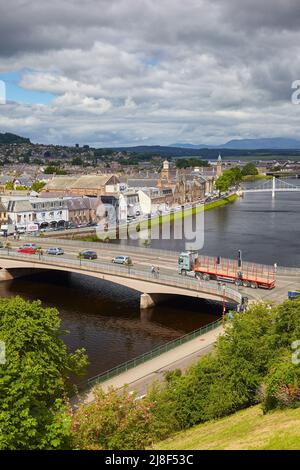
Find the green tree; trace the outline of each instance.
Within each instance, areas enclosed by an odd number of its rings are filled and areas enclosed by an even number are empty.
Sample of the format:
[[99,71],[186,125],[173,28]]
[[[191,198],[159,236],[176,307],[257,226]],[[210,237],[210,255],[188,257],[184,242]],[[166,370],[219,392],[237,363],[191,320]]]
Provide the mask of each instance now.
[[44,171],[45,174],[53,174],[55,173],[57,175],[66,175],[67,173],[66,171],[59,168],[56,166],[50,165],[46,167]]
[[249,162],[243,167],[242,172],[242,176],[254,175],[258,175],[258,171],[254,163],[253,162]]
[[5,188],[7,190],[14,190],[14,185],[12,181],[10,181],[6,183]]
[[64,400],[70,375],[82,373],[87,363],[87,359],[84,350],[78,350],[69,355],[67,348],[61,339],[60,321],[57,310],[53,308],[43,308],[40,301],[29,302],[17,297],[10,299],[0,299],[0,340],[5,343],[6,353],[6,361],[0,368],[0,449],[44,449],[65,448],[69,446],[70,428],[70,418]]
[[229,190],[230,186],[230,179],[224,174],[223,173],[216,181],[215,186],[217,190],[221,193],[226,192]]
[[80,157],[76,157],[72,159],[72,165],[75,165],[82,166],[84,162],[83,161]]
[[215,185],[216,189],[222,193],[228,191],[230,187],[236,185],[240,183],[242,179],[242,174],[241,170],[237,167],[227,170],[225,170],[221,176],[217,179]]
[[41,181],[35,181],[32,185],[31,189],[33,190],[31,191],[40,192],[42,188],[43,189],[46,184],[45,182]]

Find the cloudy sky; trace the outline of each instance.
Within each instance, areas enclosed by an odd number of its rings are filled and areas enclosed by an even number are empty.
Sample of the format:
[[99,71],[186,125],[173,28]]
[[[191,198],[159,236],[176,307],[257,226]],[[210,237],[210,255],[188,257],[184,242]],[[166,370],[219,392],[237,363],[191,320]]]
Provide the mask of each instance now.
[[291,103],[292,82],[300,78],[300,0],[123,0],[12,0],[8,2],[0,0],[0,79],[6,83],[7,103],[0,105],[0,131],[13,132],[30,137],[34,142],[64,144],[87,143],[97,146],[156,144],[165,145],[177,142],[219,144],[233,138],[252,138],[266,136],[300,137],[300,106]]

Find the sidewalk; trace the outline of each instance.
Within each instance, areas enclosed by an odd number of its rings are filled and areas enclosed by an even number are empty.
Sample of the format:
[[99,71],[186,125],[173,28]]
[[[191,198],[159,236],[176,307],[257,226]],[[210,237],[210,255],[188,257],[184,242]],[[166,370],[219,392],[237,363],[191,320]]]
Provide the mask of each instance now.
[[[195,353],[199,352],[203,349],[206,349],[214,344],[219,336],[222,334],[223,328],[221,326],[192,340],[156,357],[111,379],[99,384],[104,390],[108,390],[109,387],[120,388],[125,385],[129,385],[159,371],[160,369],[169,367],[175,362],[177,362]],[[93,401],[93,388],[84,395],[83,401],[86,403]]]

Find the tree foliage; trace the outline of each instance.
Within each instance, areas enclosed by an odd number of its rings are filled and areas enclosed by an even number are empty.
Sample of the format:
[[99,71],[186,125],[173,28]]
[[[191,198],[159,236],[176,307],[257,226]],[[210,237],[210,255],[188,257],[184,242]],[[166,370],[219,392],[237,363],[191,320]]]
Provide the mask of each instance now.
[[209,166],[209,162],[208,161],[195,158],[181,158],[176,160],[176,166],[178,169],[194,167],[207,167]]
[[81,374],[85,367],[87,362],[84,350],[78,350],[73,354],[69,354],[65,345],[61,339],[60,322],[57,310],[53,308],[43,308],[40,301],[28,302],[18,297],[10,299],[0,299],[0,340],[5,343],[6,353],[6,361],[0,368],[0,449],[40,449],[63,448],[68,446],[70,419],[63,400],[67,391],[67,382],[71,374],[76,373]]
[[236,167],[228,170],[225,170],[221,176],[217,179],[215,185],[216,189],[222,193],[228,191],[230,187],[231,187],[240,183],[242,179],[242,174],[240,168]]
[[42,188],[43,189],[46,184],[45,182],[41,181],[35,181],[32,185],[31,189],[33,190],[31,191],[40,192]]
[[258,175],[258,171],[254,163],[253,162],[249,162],[243,167],[242,172],[242,176],[257,175]]

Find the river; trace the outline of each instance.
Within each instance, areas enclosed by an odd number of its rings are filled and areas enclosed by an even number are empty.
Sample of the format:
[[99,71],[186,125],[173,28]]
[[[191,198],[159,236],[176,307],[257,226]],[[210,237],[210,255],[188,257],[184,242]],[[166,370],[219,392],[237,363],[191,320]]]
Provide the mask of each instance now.
[[[131,290],[102,281],[74,274],[54,273],[46,273],[11,281],[0,284],[0,295],[5,296],[20,295],[27,299],[41,299],[44,305],[57,307],[62,321],[62,328],[70,333],[62,337],[71,350],[83,347],[88,351],[90,363],[86,377],[91,377],[125,361],[137,356],[157,346],[215,320],[222,314],[220,305],[198,300],[176,298],[173,302],[158,306],[141,316],[139,305],[139,295]],[[299,248],[300,232],[300,193],[277,193],[275,201],[271,197],[271,193],[248,194],[233,203],[205,213],[204,246],[201,253],[235,258],[238,249],[241,249],[245,260],[281,265],[300,266],[300,252]],[[153,240],[151,244],[153,248],[171,249],[178,252],[184,249],[184,240]],[[292,183],[300,185],[300,180],[292,180]],[[131,241],[130,244],[140,243]]]
[[[236,258],[238,250],[242,250],[244,260],[261,263],[270,264],[276,263],[283,266],[300,266],[300,192],[278,192],[273,200],[271,196],[271,192],[265,193],[246,193],[244,197],[234,202],[209,211],[204,212],[204,243],[201,253],[212,256],[218,255],[229,258]],[[172,239],[168,240],[160,238],[151,241],[151,248],[160,248],[179,252],[185,249],[185,240]],[[291,178],[283,180],[296,186],[300,186],[300,179]],[[120,242],[124,244],[128,243],[132,245],[138,244],[142,245],[142,241],[129,240]],[[244,184],[247,188],[256,187],[265,182],[257,182]],[[182,224],[178,219],[175,224]]]

